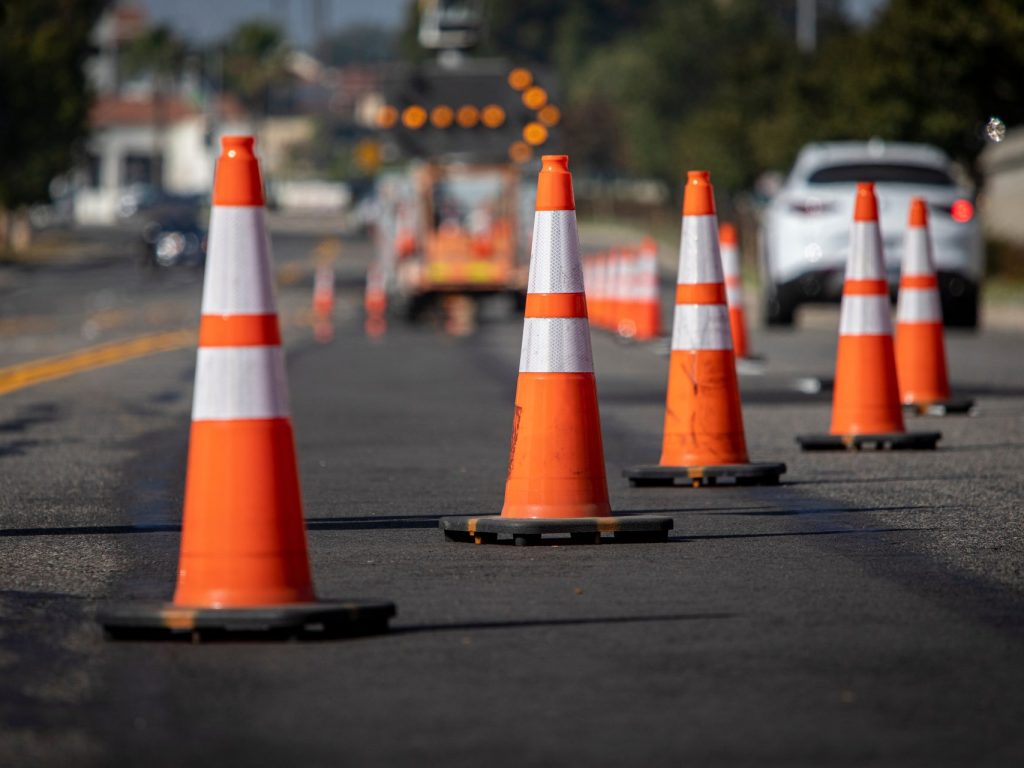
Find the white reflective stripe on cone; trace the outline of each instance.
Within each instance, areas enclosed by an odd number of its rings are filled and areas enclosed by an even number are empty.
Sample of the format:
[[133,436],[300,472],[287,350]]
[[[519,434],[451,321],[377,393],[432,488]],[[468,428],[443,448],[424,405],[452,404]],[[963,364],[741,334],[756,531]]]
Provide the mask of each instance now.
[[852,226],[850,255],[847,260],[845,279],[885,279],[886,275],[885,271],[880,230],[876,222],[860,222],[855,221]]
[[892,328],[891,310],[888,295],[844,295],[841,300],[840,335],[892,335]]
[[727,307],[721,304],[686,304],[675,306],[672,340],[672,350],[731,350],[733,345]]
[[723,282],[722,264],[719,249],[717,218],[714,214],[700,216],[683,216],[680,246],[680,257],[677,282],[681,284],[693,284]]
[[723,272],[725,277],[736,276],[737,278],[740,274],[739,252],[736,246],[728,245],[730,246],[721,246],[721,254],[723,265]]
[[277,311],[273,291],[274,282],[270,269],[270,249],[266,226],[264,208],[258,207],[214,206],[211,213],[201,313],[222,315],[243,314],[269,314]]
[[924,323],[941,323],[942,319],[940,298],[936,289],[932,288],[900,288],[897,306],[897,322]]
[[580,263],[579,243],[575,211],[536,211],[534,222],[534,228],[528,287],[529,293],[574,293],[583,291],[583,280]]
[[934,267],[932,262],[930,238],[926,229],[919,227],[912,227],[907,230],[904,242],[904,254],[900,273],[905,276],[929,276],[934,274]]
[[286,417],[290,414],[287,383],[282,349],[278,346],[254,346],[250,347],[219,347],[199,348],[198,352],[192,415],[193,420],[220,420]]
[[734,307],[741,306],[743,302],[742,288],[739,286],[728,286],[727,284],[726,288],[727,302],[730,307]]
[[519,372],[551,373],[593,372],[593,362],[588,321],[584,318],[525,318],[520,365]]

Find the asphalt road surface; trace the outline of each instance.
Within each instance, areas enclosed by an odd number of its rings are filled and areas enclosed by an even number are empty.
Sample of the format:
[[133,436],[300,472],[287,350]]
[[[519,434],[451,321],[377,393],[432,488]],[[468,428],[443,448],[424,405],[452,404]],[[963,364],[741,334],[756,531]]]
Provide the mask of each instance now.
[[[793,435],[828,429],[829,392],[806,393],[832,373],[836,326],[753,336],[765,370],[741,377],[748,442],[753,460],[781,460],[790,466],[781,487],[630,489],[620,469],[658,458],[666,368],[664,344],[626,345],[593,331],[610,492],[616,511],[669,514],[676,525],[669,543],[517,548],[446,543],[437,527],[438,516],[498,513],[501,508],[522,322],[489,315],[468,338],[446,337],[434,322],[411,328],[394,322],[381,342],[364,338],[357,306],[369,244],[347,241],[340,252],[337,333],[331,344],[316,344],[305,322],[311,287],[308,268],[320,238],[275,236],[294,422],[315,582],[323,597],[383,597],[398,603],[389,635],[330,642],[167,644],[106,641],[93,617],[106,601],[170,597],[175,576],[195,351],[188,345],[0,394],[0,765],[587,765],[1024,765],[1024,513],[1021,502],[1024,461],[1024,332],[950,335],[949,352],[955,390],[978,398],[974,417],[910,419],[909,428],[942,430],[938,452],[801,454]],[[0,367],[197,323],[201,276],[187,270],[154,274],[119,256],[46,268],[0,267]]]

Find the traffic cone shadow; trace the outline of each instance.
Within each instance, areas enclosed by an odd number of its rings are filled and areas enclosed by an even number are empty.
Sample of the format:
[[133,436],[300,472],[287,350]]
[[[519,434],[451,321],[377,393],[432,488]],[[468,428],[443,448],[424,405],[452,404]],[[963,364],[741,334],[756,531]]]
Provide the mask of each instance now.
[[897,381],[889,298],[873,183],[859,183],[857,187],[853,227],[840,312],[839,340],[834,383],[832,420],[829,435],[807,435],[796,437],[803,450],[882,449],[934,449],[941,436],[939,432],[907,433],[904,425]]
[[227,136],[217,164],[202,306],[177,586],[172,603],[126,603],[101,610],[97,618],[112,638],[215,638],[238,635],[256,638],[328,636],[382,632],[395,612],[393,603],[382,601],[317,601],[310,573],[283,354],[272,279],[270,245],[266,230],[263,187],[251,137]]
[[666,541],[672,518],[648,515],[612,517],[609,503],[600,422],[571,178],[567,156],[544,156],[538,180],[537,202],[522,345],[504,503],[501,515],[481,517],[447,517],[439,522],[448,540],[495,544],[501,535],[511,536],[516,545],[539,543],[543,535],[568,534],[573,542],[600,543],[603,534],[612,534],[615,541]]
[[966,414],[973,407],[974,401],[968,398],[950,398],[941,307],[927,218],[927,204],[923,198],[912,198],[902,264],[895,336],[895,349],[897,376],[901,401],[905,408],[922,415]]
[[786,467],[783,463],[769,462],[751,463],[748,459],[720,254],[713,192],[707,171],[691,171],[685,186],[679,268],[667,390],[662,453],[659,464],[627,468],[622,474],[634,485],[674,485],[678,480],[696,487],[730,480],[738,484],[777,484]]

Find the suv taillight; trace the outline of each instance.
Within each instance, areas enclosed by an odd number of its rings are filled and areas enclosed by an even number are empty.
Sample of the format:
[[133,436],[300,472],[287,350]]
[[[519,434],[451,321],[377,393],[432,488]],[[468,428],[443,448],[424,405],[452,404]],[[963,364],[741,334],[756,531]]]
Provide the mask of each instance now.
[[968,199],[958,199],[950,206],[949,213],[952,218],[957,222],[961,223],[965,223],[971,220],[974,214],[974,205]]

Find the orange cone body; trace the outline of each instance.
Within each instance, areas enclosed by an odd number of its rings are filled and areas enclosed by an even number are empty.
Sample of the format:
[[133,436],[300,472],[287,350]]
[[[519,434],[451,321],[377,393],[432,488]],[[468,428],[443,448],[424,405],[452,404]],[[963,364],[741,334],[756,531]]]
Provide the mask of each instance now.
[[731,330],[734,354],[739,358],[746,358],[749,353],[743,298],[741,268],[736,228],[731,223],[721,223],[719,230],[719,236]]
[[944,341],[941,307],[928,227],[926,202],[921,198],[912,198],[908,229],[906,235],[898,301],[895,346],[897,374],[901,401],[906,404],[924,404],[945,401],[950,397]]
[[734,464],[748,462],[719,248],[716,216],[712,189],[707,171],[690,171],[685,187],[679,269],[669,371],[661,466],[678,466]]
[[507,480],[502,517],[529,518],[565,518],[609,516],[610,512],[598,407],[571,178],[566,156],[543,156],[539,180],[523,339]]
[[274,293],[261,177],[251,137],[223,137],[223,152],[217,164],[204,287],[185,495],[179,573],[174,602],[178,607],[223,608],[306,602],[314,599],[309,567],[283,356]]
[[849,435],[904,432],[904,426],[897,385],[891,315],[873,183],[858,183],[850,251],[841,303],[839,336],[830,433],[834,435]]
[[634,282],[635,301],[632,312],[635,328],[634,339],[642,341],[657,338],[661,332],[661,316],[658,275],[657,244],[652,238],[645,238],[637,252]]

